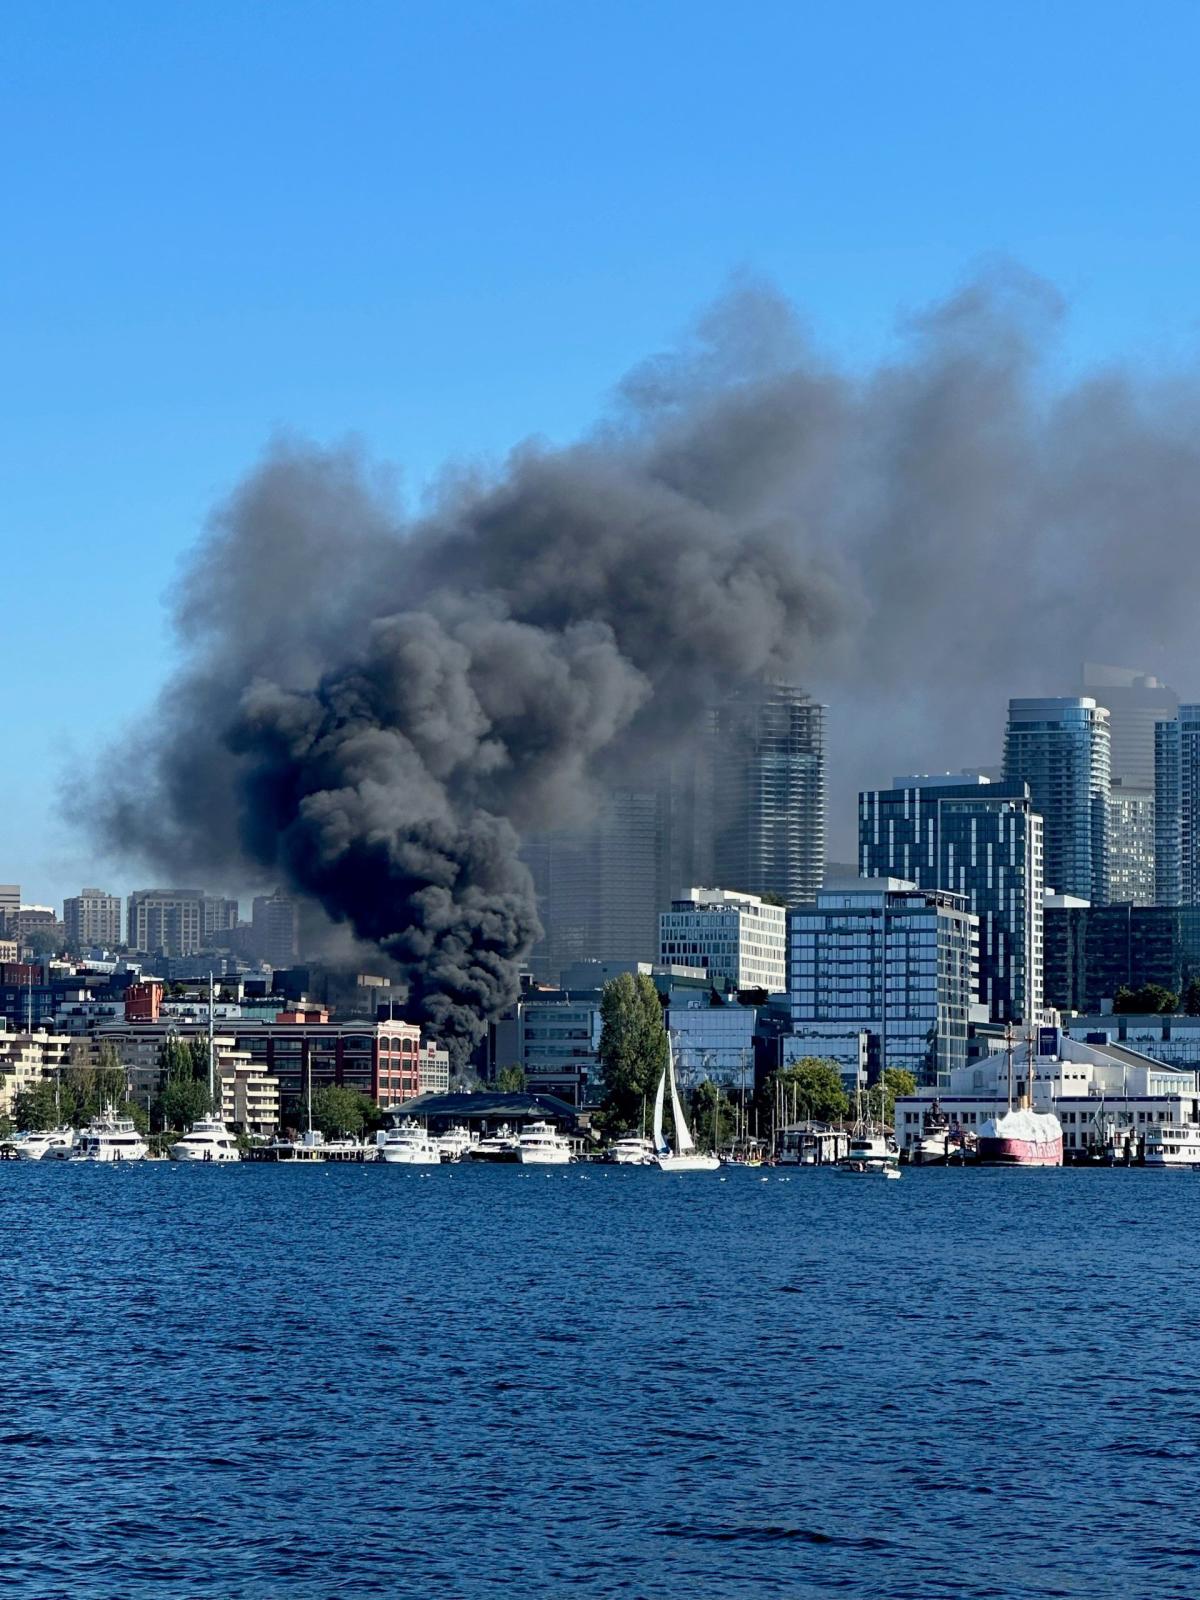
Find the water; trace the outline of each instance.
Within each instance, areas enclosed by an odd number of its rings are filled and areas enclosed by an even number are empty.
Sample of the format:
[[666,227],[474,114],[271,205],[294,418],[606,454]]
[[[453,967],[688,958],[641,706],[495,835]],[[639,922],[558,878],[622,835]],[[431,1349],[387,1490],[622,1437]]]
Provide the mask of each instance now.
[[630,1169],[263,1167],[73,1167],[0,1163],[3,1413],[0,1422],[0,1590],[41,1597],[545,1596],[1195,1596],[1200,1529],[1194,1491],[1200,1440],[1200,1399],[1193,1371],[1198,1177],[1140,1171],[912,1172],[893,1185],[826,1172],[674,1176]]

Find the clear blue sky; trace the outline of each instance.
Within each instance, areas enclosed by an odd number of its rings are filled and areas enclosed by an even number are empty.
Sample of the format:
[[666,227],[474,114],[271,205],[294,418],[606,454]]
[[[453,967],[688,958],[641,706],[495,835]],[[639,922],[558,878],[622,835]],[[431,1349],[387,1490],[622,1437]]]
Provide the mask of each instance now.
[[9,0],[0,19],[0,138],[2,142],[0,477],[6,679],[0,880],[19,879],[28,899],[55,899],[92,879],[125,890],[128,879],[89,858],[53,814],[60,775],[150,701],[170,662],[164,602],[206,513],[279,429],[331,440],[357,435],[419,486],[447,456],[499,453],[526,434],[565,438],[587,424],[627,366],[668,342],[739,267],[771,276],[804,308],[821,343],[859,361],[885,348],[898,313],[944,294],[981,258],[1004,252],[1055,281],[1072,304],[1065,360],[1174,355],[1195,349],[1200,258],[1196,69],[1200,11],[1195,4],[763,3],[531,0],[161,4]]

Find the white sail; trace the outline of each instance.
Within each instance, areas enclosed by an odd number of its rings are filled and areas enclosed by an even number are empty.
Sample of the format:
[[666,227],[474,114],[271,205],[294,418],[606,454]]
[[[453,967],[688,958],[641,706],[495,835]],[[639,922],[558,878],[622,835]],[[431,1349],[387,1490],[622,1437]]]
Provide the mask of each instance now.
[[672,1105],[676,1134],[675,1144],[677,1155],[694,1151],[695,1145],[685,1120],[677,1088],[672,1047],[668,1034],[668,1065]]
[[663,1128],[664,1097],[667,1073],[664,1067],[658,1086],[655,1098],[653,1117],[653,1138],[655,1151],[659,1154],[668,1153],[669,1147],[665,1138]]

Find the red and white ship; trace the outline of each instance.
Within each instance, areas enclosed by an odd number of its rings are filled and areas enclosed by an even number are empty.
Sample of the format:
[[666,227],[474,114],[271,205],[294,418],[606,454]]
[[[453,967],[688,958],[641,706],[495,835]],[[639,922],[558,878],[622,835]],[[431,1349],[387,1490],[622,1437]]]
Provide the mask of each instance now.
[[977,1159],[980,1164],[1042,1166],[1063,1166],[1063,1133],[1058,1119],[1053,1113],[1037,1113],[1027,1109],[1009,1109],[983,1122],[978,1129]]

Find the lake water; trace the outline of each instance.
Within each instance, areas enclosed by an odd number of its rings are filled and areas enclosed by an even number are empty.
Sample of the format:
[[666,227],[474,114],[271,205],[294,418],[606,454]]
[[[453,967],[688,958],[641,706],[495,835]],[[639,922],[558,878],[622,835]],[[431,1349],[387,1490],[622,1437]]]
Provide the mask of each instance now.
[[669,1176],[646,1170],[376,1167],[100,1168],[0,1163],[3,1414],[0,1418],[0,1590],[33,1596],[805,1596],[1188,1596],[1200,1594],[1200,1394],[1195,1376],[1196,1236],[1200,1177],[1142,1171],[911,1171],[892,1185],[826,1172]]

